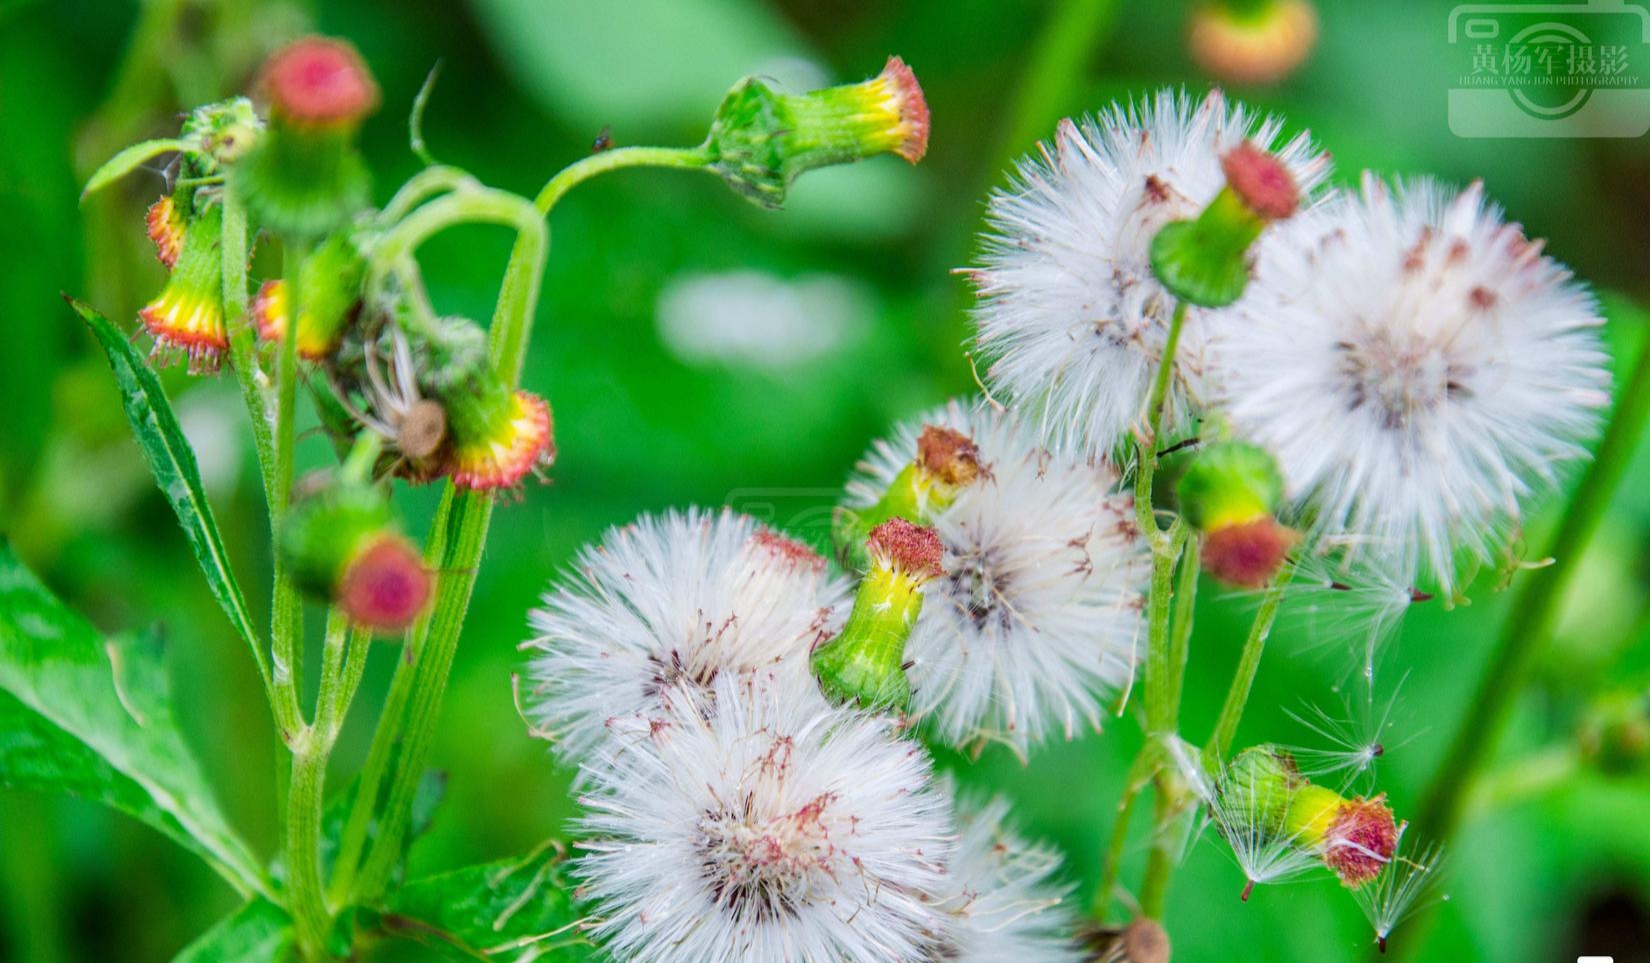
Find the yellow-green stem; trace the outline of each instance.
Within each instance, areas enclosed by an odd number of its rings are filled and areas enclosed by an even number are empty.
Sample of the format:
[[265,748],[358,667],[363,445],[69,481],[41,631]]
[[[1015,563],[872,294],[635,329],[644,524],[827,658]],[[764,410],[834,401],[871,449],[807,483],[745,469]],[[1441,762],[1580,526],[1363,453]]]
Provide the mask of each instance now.
[[1203,754],[1205,767],[1214,773],[1229,753],[1248,700],[1268,638],[1287,587],[1294,573],[1294,564],[1288,564],[1278,574],[1263,596],[1240,655],[1240,659],[1215,727]]

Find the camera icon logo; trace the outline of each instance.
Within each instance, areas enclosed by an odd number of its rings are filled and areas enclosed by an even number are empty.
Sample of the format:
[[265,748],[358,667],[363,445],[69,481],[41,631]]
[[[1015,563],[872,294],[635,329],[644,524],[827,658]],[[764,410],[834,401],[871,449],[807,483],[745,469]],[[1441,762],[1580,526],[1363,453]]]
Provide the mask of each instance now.
[[1568,3],[1463,4],[1453,8],[1448,19],[1448,41],[1454,54],[1455,85],[1448,91],[1448,116],[1452,133],[1465,138],[1500,138],[1585,137],[1636,138],[1650,132],[1650,9],[1627,0],[1588,0]]

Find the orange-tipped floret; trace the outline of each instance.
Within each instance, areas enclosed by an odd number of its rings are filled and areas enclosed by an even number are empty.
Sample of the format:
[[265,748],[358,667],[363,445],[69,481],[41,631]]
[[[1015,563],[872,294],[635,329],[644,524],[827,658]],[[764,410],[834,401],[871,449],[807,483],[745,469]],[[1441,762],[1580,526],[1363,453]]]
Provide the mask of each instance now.
[[1308,56],[1317,39],[1318,23],[1316,12],[1309,0],[1270,0],[1255,13],[1243,14],[1235,12],[1224,2],[1205,3],[1194,12],[1191,23],[1190,44],[1193,57],[1204,70],[1218,79],[1239,84],[1268,84],[1277,82],[1292,73]]
[[[280,343],[284,338],[290,317],[289,290],[286,280],[274,279],[263,283],[250,305],[253,322],[260,339],[272,343]],[[299,319],[297,349],[301,358],[310,361],[319,361],[328,357],[336,346],[338,339],[311,323],[310,315],[306,314]]]
[[527,391],[516,391],[469,431],[463,431],[456,422],[450,473],[454,486],[477,490],[492,490],[516,487],[530,473],[548,468],[555,457],[552,414],[546,401]]
[[171,196],[163,196],[148,208],[146,215],[146,229],[149,239],[154,243],[158,260],[169,270],[174,268],[182,248],[186,225]]
[[1398,842],[1399,830],[1392,811],[1385,803],[1385,794],[1369,799],[1358,798],[1345,802],[1336,809],[1324,840],[1322,851],[1324,861],[1346,886],[1355,889],[1375,879],[1391,861]]
[[1214,529],[1206,534],[1202,562],[1205,571],[1221,582],[1238,588],[1257,589],[1265,587],[1282,567],[1297,538],[1296,533],[1279,523],[1270,515],[1255,520]]
[[886,568],[910,578],[918,584],[928,581],[942,574],[943,544],[933,527],[919,526],[903,518],[895,517],[873,528],[868,536],[868,549],[873,560],[879,568]]
[[885,105],[895,118],[893,127],[899,136],[898,144],[892,151],[914,165],[926,154],[930,132],[930,111],[920,85],[912,69],[899,56],[891,56],[874,82],[880,85],[886,99]]
[[956,430],[934,425],[925,425],[918,439],[918,461],[926,472],[945,485],[959,488],[971,483],[982,473],[978,449],[971,438]]
[[220,245],[222,231],[221,208],[212,207],[199,216],[187,230],[177,262],[162,292],[139,312],[140,319],[155,341],[155,354],[161,358],[180,352],[187,356],[191,372],[216,371],[221,352],[229,345],[222,304],[222,273]]
[[400,536],[382,533],[369,542],[346,566],[338,586],[338,603],[353,623],[379,632],[393,632],[405,629],[422,613],[431,593],[431,577],[413,546]]
[[276,114],[295,123],[309,125],[331,125],[358,121],[377,108],[379,97],[378,87],[355,48],[346,42],[329,38],[313,36],[294,41],[273,55],[265,64],[259,85]]
[[1279,158],[1246,141],[1222,157],[1222,166],[1228,185],[1248,209],[1261,218],[1270,221],[1288,218],[1298,209],[1300,198],[1299,188],[1289,170]]

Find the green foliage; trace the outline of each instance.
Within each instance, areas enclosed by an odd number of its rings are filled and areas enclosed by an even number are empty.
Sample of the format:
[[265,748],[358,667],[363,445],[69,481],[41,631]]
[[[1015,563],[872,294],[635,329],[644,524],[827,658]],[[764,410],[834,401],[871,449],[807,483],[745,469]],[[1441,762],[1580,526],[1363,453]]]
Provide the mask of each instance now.
[[174,958],[173,963],[282,963],[293,958],[293,934],[290,921],[283,911],[265,900],[255,898],[206,932]]
[[154,139],[135,144],[120,151],[103,164],[86,183],[81,195],[83,199],[104,188],[135,170],[152,159],[164,153],[184,151],[192,147],[188,142],[177,139]]
[[413,880],[390,896],[380,924],[388,933],[426,943],[453,960],[539,961],[543,963],[571,963],[600,959],[581,930],[582,920],[573,901],[573,885],[567,875],[564,854],[548,844],[523,859],[496,862]]
[[103,638],[90,624],[64,607],[22,564],[7,545],[0,545],[0,786],[66,793],[102,802],[146,822],[197,854],[245,894],[265,890],[262,874],[244,844],[227,825],[174,721],[158,638]]

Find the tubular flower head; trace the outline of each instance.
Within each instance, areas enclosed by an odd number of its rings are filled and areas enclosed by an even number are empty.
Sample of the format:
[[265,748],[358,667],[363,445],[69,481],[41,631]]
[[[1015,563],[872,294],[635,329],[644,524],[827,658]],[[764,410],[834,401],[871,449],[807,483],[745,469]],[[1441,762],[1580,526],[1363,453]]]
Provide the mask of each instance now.
[[1057,850],[1024,840],[1007,824],[1009,805],[999,798],[983,806],[960,804],[956,813],[958,836],[955,855],[947,867],[941,907],[946,915],[936,949],[922,959],[952,963],[1002,963],[1009,960],[1030,963],[1080,963],[1085,958],[1076,941],[1076,921],[1067,900],[1071,888],[1058,882],[1061,860]]
[[157,259],[169,270],[173,269],[181,253],[186,224],[184,219],[171,196],[163,196],[147,209],[145,221],[147,235],[155,246]]
[[378,106],[378,88],[354,48],[343,41],[310,36],[293,42],[272,56],[264,66],[259,86],[269,105],[270,125],[254,146],[232,169],[254,215],[264,224],[278,232],[307,236],[324,235],[367,206],[371,194],[368,172],[353,143],[360,122]]
[[1151,243],[1152,272],[1170,293],[1188,303],[1213,308],[1226,307],[1240,298],[1249,280],[1249,249],[1269,223],[1289,217],[1299,206],[1299,189],[1284,161],[1245,141],[1220,158],[1227,184],[1194,220],[1182,220],[1163,225]]
[[916,716],[934,718],[937,736],[953,745],[977,745],[983,740],[999,741],[1022,753],[1051,737],[1075,738],[1084,728],[1099,729],[1102,701],[1129,681],[1143,636],[1142,606],[1150,569],[1146,546],[1135,529],[1132,499],[1118,491],[1116,471],[1103,462],[1052,455],[1039,446],[1035,432],[1014,416],[952,402],[873,446],[848,486],[847,504],[852,511],[875,502],[900,472],[924,425],[946,428],[973,439],[981,476],[931,519],[944,549],[941,576],[925,587],[925,610],[908,643]]
[[[1079,123],[1065,120],[1040,156],[1020,161],[1015,185],[991,198],[984,254],[972,275],[981,300],[975,313],[980,348],[992,361],[987,375],[993,390],[1013,402],[1055,450],[1103,456],[1141,416],[1162,352],[1174,306],[1173,298],[1152,272],[1152,240],[1169,222],[1196,217],[1226,186],[1222,157],[1246,141],[1277,156],[1304,198],[1311,196],[1328,170],[1328,159],[1302,135],[1277,148],[1281,128],[1277,120],[1260,120],[1241,106],[1229,106],[1218,91],[1194,105],[1186,96],[1165,89],[1150,100]],[[1174,366],[1166,423],[1171,432],[1188,422],[1202,399],[1205,358],[1209,337],[1225,331],[1224,312],[1189,307]]]
[[773,692],[748,692],[730,678],[721,678],[709,700],[685,697],[661,718],[631,720],[584,770],[586,816],[578,826],[586,854],[574,864],[599,920],[591,929],[615,957],[637,963],[741,963],[747,961],[921,960],[942,920],[934,902],[952,846],[947,801],[930,783],[930,764],[921,747],[901,736],[883,719]]
[[1292,220],[1260,245],[1258,279],[1225,330],[1218,352],[1220,390],[1234,431],[1273,452],[1303,515],[1315,519],[1311,536],[1355,546],[1401,585],[1428,574],[1445,594],[1454,593],[1457,563],[1492,559],[1530,493],[1553,486],[1563,462],[1585,456],[1584,444],[1608,398],[1609,375],[1596,330],[1602,321],[1592,296],[1485,201],[1478,185],[1453,196],[1428,183],[1395,190],[1367,177],[1362,191]]
[[1198,452],[1176,486],[1181,513],[1205,538],[1203,565],[1213,578],[1241,588],[1263,588],[1282,566],[1297,537],[1273,516],[1283,502],[1283,482],[1273,458],[1263,448],[1246,442],[1232,441],[1211,444]]
[[747,78],[729,92],[718,109],[706,144],[713,166],[736,192],[759,204],[775,208],[782,205],[793,181],[807,170],[856,161],[883,153],[895,153],[914,165],[926,153],[930,123],[929,110],[915,75],[899,57],[890,57],[879,76],[859,84],[835,87],[802,95],[781,95],[757,78]]
[[509,392],[493,380],[481,383],[485,393],[477,396],[456,396],[444,401],[452,436],[450,457],[447,470],[454,485],[474,490],[491,490],[517,488],[529,473],[543,473],[554,461],[553,423],[549,405],[541,398],[524,390]]
[[154,339],[154,356],[163,360],[180,353],[187,357],[191,373],[209,372],[217,370],[221,353],[229,344],[222,303],[222,209],[214,204],[197,216],[185,231],[178,259],[161,293],[138,312],[140,320]]
[[1391,809],[1385,804],[1384,797],[1345,799],[1333,791],[1320,786],[1304,785],[1290,799],[1286,820],[1289,831],[1306,847],[1317,852],[1324,862],[1348,888],[1356,889],[1376,878],[1392,860],[1400,833]]
[[407,628],[423,610],[431,594],[431,578],[415,548],[397,532],[388,498],[381,489],[363,483],[340,479],[331,481],[316,492],[294,503],[283,522],[277,546],[300,588],[322,599],[336,601],[355,624],[378,631],[392,632]]
[[1318,35],[1318,17],[1310,0],[1211,0],[1198,6],[1191,20],[1190,45],[1192,56],[1202,69],[1219,80],[1237,84],[1263,85],[1278,82],[1294,72],[1310,54]]
[[893,518],[899,517],[925,524],[938,512],[952,503],[962,489],[976,481],[982,474],[978,451],[971,438],[959,431],[938,425],[925,425],[915,444],[916,458],[896,474],[874,504],[855,508],[839,507],[833,519],[833,535],[839,558],[847,569],[865,572],[870,564],[866,540],[872,529]]
[[[297,350],[305,360],[318,361],[330,356],[337,348],[347,325],[359,309],[365,265],[355,244],[344,234],[334,234],[301,264],[299,281],[306,307],[299,313]],[[284,336],[290,316],[288,283],[284,280],[270,280],[263,284],[251,305],[252,319],[261,339],[278,344]]]
[[893,518],[872,529],[866,543],[871,564],[859,588],[841,635],[814,649],[810,662],[823,694],[834,703],[854,703],[867,708],[907,710],[912,690],[903,665],[905,646],[917,621],[923,602],[920,587],[941,573],[942,544],[932,528],[918,526],[902,518]]
[[840,623],[848,588],[827,574],[824,559],[810,549],[735,513],[692,511],[640,518],[634,524],[608,532],[600,543],[583,550],[573,570],[547,593],[529,620],[534,636],[523,646],[530,654],[528,712],[535,726],[554,740],[570,760],[582,761],[607,738],[610,718],[659,716],[686,689],[708,698],[718,678],[739,678],[749,688],[776,687],[794,697],[812,693],[805,660],[811,647]]

